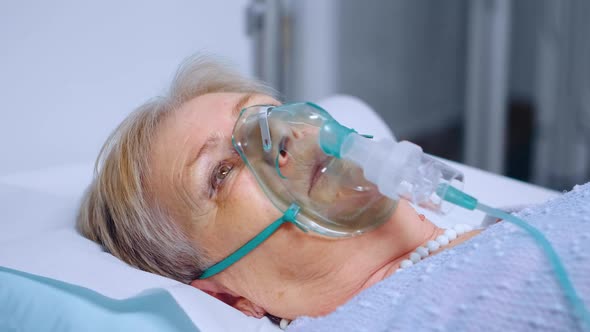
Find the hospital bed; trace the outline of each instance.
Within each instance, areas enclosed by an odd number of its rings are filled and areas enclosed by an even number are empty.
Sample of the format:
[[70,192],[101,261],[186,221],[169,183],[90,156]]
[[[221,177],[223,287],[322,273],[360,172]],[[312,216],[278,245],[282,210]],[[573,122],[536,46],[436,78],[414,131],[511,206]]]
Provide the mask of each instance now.
[[[104,251],[96,244],[80,236],[75,230],[75,218],[79,200],[85,188],[92,178],[93,166],[92,161],[0,175],[0,267],[6,268],[56,280],[88,290],[110,299],[127,299],[154,289],[164,290],[173,298],[184,315],[201,331],[279,331],[280,329],[268,320],[251,318],[198,290],[170,279],[144,272],[130,267]],[[464,190],[490,205],[502,207],[542,203],[560,193],[486,172],[457,163],[449,162],[464,172],[466,181]],[[392,135],[373,111],[357,111],[368,108],[362,102],[346,97],[337,97],[320,103],[328,109],[347,109],[351,111],[334,115],[342,122],[353,126],[361,133],[373,133],[376,137]],[[29,314],[25,311],[34,308],[36,302],[44,300],[43,293],[25,293],[27,288],[18,291],[23,295],[6,298],[7,290],[2,288],[2,280],[7,274],[0,269],[0,330],[4,324],[20,325],[19,319],[38,319],[36,311]],[[443,226],[460,222],[478,225],[483,218],[482,214],[456,208],[444,217],[424,212],[436,223]],[[85,311],[76,312],[76,307],[59,311],[58,301],[55,307],[45,308],[45,314],[55,314],[63,322],[71,318],[83,316]],[[18,315],[10,317],[2,317],[2,306],[8,303],[20,307]],[[87,324],[92,324],[92,317],[88,317]],[[161,310],[170,309],[169,304]],[[31,279],[30,283],[39,283]],[[143,318],[138,314],[136,318]]]

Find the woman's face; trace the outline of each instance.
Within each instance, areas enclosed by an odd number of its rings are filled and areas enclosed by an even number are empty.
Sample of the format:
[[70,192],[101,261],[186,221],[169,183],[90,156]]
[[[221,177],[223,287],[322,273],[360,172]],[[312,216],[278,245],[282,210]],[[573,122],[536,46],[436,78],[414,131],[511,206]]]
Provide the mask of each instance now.
[[[231,140],[232,130],[240,110],[246,106],[279,103],[269,96],[234,93],[213,93],[196,97],[166,118],[160,127],[155,141],[151,164],[152,181],[156,197],[168,207],[190,234],[195,245],[204,250],[214,263],[220,261],[241,246],[282,215],[267,198],[251,173],[232,146]],[[251,315],[258,316],[265,312],[281,317],[292,318],[302,315],[319,315],[328,313],[366,287],[374,274],[397,257],[399,246],[418,246],[416,237],[404,233],[403,228],[395,222],[395,214],[416,215],[407,204],[401,203],[391,220],[376,230],[358,237],[336,240],[303,232],[288,222],[252,252],[219,274],[204,280],[196,280],[192,284]],[[192,203],[190,211],[184,211],[179,203],[182,198],[181,192],[186,192]]]

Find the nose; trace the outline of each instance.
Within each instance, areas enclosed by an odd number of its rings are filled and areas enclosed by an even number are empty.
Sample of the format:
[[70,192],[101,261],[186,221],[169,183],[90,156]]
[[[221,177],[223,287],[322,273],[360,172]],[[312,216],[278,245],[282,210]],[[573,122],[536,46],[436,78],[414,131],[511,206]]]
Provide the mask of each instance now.
[[315,141],[316,136],[311,128],[304,126],[292,126],[285,134],[278,144],[277,154],[274,161],[275,165],[279,174],[283,177],[289,178],[289,175],[294,176],[292,173],[303,166],[308,166],[314,163],[318,154],[321,150]]
[[284,145],[282,143],[279,147],[278,153],[275,159],[275,167],[276,171],[281,178],[286,179],[287,177],[285,173],[287,167],[285,166],[288,164],[289,160],[289,155]]
[[304,135],[304,131],[302,129],[296,128],[292,128],[291,130],[293,138],[295,139],[299,139]]
[[286,148],[287,147],[279,147],[279,152],[277,158],[277,164],[279,168],[282,168],[286,166],[287,165],[289,156],[287,151]]
[[300,148],[306,146],[300,142],[307,134],[304,128],[290,128],[289,135],[283,138],[279,144],[278,156],[276,162],[278,167],[282,167],[286,166],[289,161],[290,155],[288,150],[294,145],[298,146]]

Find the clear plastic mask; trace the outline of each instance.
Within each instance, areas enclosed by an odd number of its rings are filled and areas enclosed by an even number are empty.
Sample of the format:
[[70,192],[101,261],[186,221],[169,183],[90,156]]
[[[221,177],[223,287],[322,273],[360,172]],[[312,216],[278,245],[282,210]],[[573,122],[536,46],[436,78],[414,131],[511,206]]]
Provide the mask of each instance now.
[[303,227],[321,234],[333,237],[345,237],[357,235],[371,230],[388,221],[398,203],[382,195],[374,184],[365,179],[362,169],[354,163],[325,154],[319,144],[319,134],[323,124],[334,119],[322,108],[312,103],[296,103],[279,106],[254,106],[243,109],[234,127],[232,139],[234,146],[256,178],[260,186],[272,202],[281,212],[285,212],[293,203],[301,207],[296,221]]

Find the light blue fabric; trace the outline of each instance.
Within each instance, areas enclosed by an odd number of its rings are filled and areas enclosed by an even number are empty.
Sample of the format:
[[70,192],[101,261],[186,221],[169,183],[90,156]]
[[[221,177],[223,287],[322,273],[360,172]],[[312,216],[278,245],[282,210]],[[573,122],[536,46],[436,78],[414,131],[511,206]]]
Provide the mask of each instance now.
[[131,298],[120,300],[112,299],[88,289],[56,280],[6,268],[0,266],[0,331],[190,331],[199,331],[198,329],[169,293],[162,289],[152,289]]
[[[491,226],[479,235],[462,244],[431,257],[409,268],[397,272],[383,281],[364,291],[330,315],[319,318],[300,318],[291,324],[288,331],[579,331],[580,327],[567,302],[544,253],[529,235],[513,224],[503,222]],[[542,231],[560,256],[578,294],[586,306],[590,305],[590,213],[590,184],[585,184],[566,194],[546,203],[520,212],[519,216]]]

